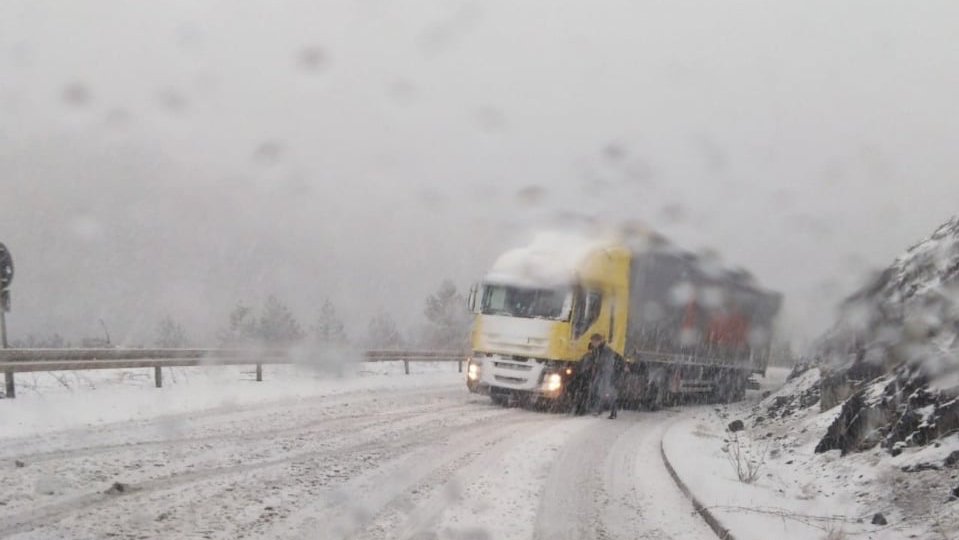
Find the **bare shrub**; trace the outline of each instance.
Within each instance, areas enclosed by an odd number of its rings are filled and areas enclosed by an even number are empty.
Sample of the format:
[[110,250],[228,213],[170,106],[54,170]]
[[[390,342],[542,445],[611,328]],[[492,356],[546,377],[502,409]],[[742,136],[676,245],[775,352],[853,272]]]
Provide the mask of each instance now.
[[836,528],[832,527],[827,530],[823,540],[846,540],[847,536],[843,528],[842,527]]
[[732,433],[730,440],[723,449],[739,480],[744,483],[751,484],[757,479],[766,462],[769,444],[762,446],[753,443],[749,437],[741,438],[739,433]]

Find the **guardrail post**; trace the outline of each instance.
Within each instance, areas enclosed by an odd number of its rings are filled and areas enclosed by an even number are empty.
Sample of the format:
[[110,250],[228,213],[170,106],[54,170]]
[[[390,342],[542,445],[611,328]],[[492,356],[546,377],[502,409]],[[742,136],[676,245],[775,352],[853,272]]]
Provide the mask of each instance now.
[[404,362],[404,366],[405,374],[408,375],[410,374],[409,360],[408,359],[404,359],[403,362]]
[[155,384],[156,388],[162,388],[162,368],[159,366],[155,366],[154,369]]
[[16,398],[14,374],[13,371],[5,371],[5,398]]
[[[15,388],[14,371],[4,371],[5,385],[5,398],[15,398],[16,396]],[[4,306],[0,305],[0,346],[5,350],[8,346],[6,332],[6,326]],[[10,252],[4,252],[8,254]]]
[[463,361],[464,360],[460,359],[458,361],[458,373],[462,373],[463,371]]
[[256,364],[256,381],[258,382],[262,382],[262,364],[257,363],[259,364]]

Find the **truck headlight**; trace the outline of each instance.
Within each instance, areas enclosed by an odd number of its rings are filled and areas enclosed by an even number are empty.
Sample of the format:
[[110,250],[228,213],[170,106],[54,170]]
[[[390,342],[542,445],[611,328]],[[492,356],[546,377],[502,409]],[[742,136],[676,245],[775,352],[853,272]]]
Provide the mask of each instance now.
[[562,387],[562,377],[559,373],[555,373],[547,375],[545,383],[545,387],[546,391],[553,392],[560,390]]
[[479,365],[477,364],[471,359],[468,363],[467,377],[470,381],[474,381],[478,380],[479,376]]

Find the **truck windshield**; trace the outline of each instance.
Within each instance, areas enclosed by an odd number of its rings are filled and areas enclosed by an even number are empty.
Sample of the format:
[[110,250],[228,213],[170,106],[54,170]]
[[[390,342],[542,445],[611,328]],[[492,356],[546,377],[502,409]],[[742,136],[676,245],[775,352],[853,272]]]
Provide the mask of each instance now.
[[481,310],[482,314],[530,318],[536,318],[558,320],[567,320],[570,315],[572,303],[572,292],[569,288],[551,289],[541,289],[527,288],[498,284],[486,284],[483,288]]

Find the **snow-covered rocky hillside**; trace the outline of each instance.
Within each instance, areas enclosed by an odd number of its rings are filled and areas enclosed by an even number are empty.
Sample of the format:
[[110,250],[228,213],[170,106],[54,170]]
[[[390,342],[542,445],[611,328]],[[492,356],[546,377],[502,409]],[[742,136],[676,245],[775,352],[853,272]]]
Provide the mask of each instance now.
[[695,418],[682,422],[665,437],[664,450],[700,505],[712,513],[720,528],[739,540],[776,537],[785,540],[864,538],[875,540],[921,539],[952,540],[959,538],[959,262],[959,218],[954,218],[902,255],[891,266],[842,303],[836,324],[818,345],[808,363],[795,369],[784,386],[761,395],[757,401],[695,411]]
[[848,500],[859,515],[838,515],[838,523],[847,531],[857,531],[873,538],[954,538],[959,528],[959,216],[942,225],[930,237],[910,249],[864,287],[842,303],[835,327],[822,339],[809,365],[795,369],[788,384],[756,405],[744,419],[743,427],[775,441],[782,458],[767,464],[779,478],[813,470],[820,476],[817,485]]
[[872,282],[844,302],[836,328],[824,339],[819,360],[823,370],[822,407],[825,411],[842,402],[841,412],[817,448],[818,453],[838,449],[845,453],[867,449],[878,445],[895,455],[907,448],[924,446],[959,433],[959,272],[959,218],[953,218],[937,230],[931,237],[911,248]]

